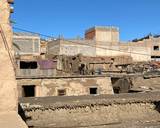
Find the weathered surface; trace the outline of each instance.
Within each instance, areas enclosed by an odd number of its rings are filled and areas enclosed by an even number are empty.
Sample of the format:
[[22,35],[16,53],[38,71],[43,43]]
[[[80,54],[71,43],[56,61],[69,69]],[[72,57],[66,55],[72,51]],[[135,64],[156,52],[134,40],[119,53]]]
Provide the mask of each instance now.
[[11,111],[13,112],[5,112],[0,114],[0,127],[3,128],[27,128],[26,123],[25,125],[25,121],[24,123],[21,118],[17,113],[16,111]]
[[134,77],[133,79],[132,77],[133,88],[138,89],[151,90],[149,91],[154,90],[160,90],[160,77],[150,78],[145,79],[144,77]]
[[97,95],[104,94],[113,94],[113,90],[110,77],[103,77],[99,76],[95,77],[89,77],[88,75],[88,78],[82,76],[82,77],[77,78],[71,77],[61,78],[43,79],[17,79],[18,85],[19,98],[23,96],[22,91],[23,93],[23,85],[35,85],[35,95],[36,97],[51,96],[58,96],[58,90],[66,89],[66,96],[73,96],[86,95],[90,95],[90,88],[97,88]]
[[17,85],[14,72],[12,60],[11,56],[10,56],[12,52],[11,48],[12,44],[12,30],[10,24],[10,18],[9,20],[10,14],[10,5],[9,5],[7,0],[0,0],[0,62],[1,60],[0,67],[0,127],[5,128],[25,128],[27,127],[25,124],[18,115],[17,110],[17,103],[18,105],[17,98]]
[[[0,101],[1,105],[0,107],[0,111],[4,111],[8,110],[12,111],[16,111],[17,105],[17,98],[16,83],[15,76],[12,63],[7,50],[11,50],[12,38],[12,30],[9,21],[10,11],[10,7],[8,4],[7,0],[1,0],[0,3],[1,7],[2,6],[1,10],[3,10],[3,13],[0,13],[0,24],[3,30],[0,30],[0,61],[1,59],[0,68],[0,81],[1,79],[0,88]],[[8,49],[5,48],[4,41],[2,38],[2,31],[3,31],[8,45]],[[9,94],[11,95],[8,95]]]
[[130,56],[134,59],[132,60],[137,62],[145,61],[150,61],[151,59],[151,48],[147,47],[135,46],[130,46],[129,43],[123,43],[123,42],[116,44],[111,44],[114,42],[101,42],[93,40],[65,40],[61,39],[59,40],[53,41],[48,44],[48,54],[59,55],[63,55],[72,56],[76,55],[81,54],[85,56],[89,56],[93,57],[98,56]]
[[20,102],[22,109],[24,112],[27,123],[29,126],[33,126],[37,128],[56,128],[60,127],[64,128],[69,127],[87,127],[85,128],[94,127],[96,128],[101,127],[124,127],[124,128],[130,125],[134,127],[142,127],[151,125],[152,126],[160,126],[158,122],[160,121],[160,113],[159,115],[160,107],[160,101],[159,103],[160,95],[159,91],[154,93],[146,93],[134,94],[112,95],[91,96],[69,97],[57,97],[35,98],[24,98],[20,99]]

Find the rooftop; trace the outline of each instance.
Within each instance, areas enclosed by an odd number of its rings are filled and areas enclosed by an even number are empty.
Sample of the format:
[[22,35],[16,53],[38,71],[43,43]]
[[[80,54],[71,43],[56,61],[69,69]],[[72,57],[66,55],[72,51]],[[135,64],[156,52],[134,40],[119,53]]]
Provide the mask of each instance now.
[[39,34],[34,33],[36,34],[32,33],[26,32],[14,32],[14,36],[27,36],[36,37],[40,37]]
[[96,26],[92,27],[86,30],[85,33],[87,33],[94,30],[112,30],[119,31],[119,28],[115,26]]

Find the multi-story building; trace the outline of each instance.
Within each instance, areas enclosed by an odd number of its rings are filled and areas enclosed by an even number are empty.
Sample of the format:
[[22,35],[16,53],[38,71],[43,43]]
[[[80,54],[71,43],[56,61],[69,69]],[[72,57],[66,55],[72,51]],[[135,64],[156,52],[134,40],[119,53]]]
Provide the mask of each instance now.
[[85,56],[97,57],[100,56],[131,56],[134,62],[135,61],[150,61],[151,59],[151,48],[149,47],[134,45],[129,45],[132,43],[126,42],[125,43],[119,40],[119,29],[114,27],[98,27],[98,26],[87,30],[85,33],[85,39],[66,40],[62,39],[54,40],[48,43],[48,54],[61,55],[69,55],[67,56],[81,54]]

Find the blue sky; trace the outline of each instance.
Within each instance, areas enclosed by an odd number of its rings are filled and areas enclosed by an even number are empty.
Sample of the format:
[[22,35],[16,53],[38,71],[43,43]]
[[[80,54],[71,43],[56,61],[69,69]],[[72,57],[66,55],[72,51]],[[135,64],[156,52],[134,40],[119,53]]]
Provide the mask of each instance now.
[[65,38],[73,38],[79,36],[83,37],[84,33],[86,29],[96,25],[97,26],[116,26],[120,28],[120,40],[130,40],[141,37],[150,33],[156,34],[160,34],[160,0],[16,0],[14,5],[15,11],[12,15],[12,19],[17,23],[13,26],[49,35],[56,37],[59,35],[64,35]]

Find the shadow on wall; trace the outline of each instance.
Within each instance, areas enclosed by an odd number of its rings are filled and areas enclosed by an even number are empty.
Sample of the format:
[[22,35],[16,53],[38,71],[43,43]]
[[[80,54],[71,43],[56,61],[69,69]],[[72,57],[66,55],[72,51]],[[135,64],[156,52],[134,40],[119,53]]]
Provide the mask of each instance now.
[[121,93],[129,93],[129,91],[133,85],[131,79],[127,78],[111,78],[112,85],[113,87],[114,93],[118,94]]
[[19,103],[18,106],[18,113],[25,122],[27,121],[25,120],[31,120],[31,117],[26,117],[25,113],[23,109]]
[[155,108],[155,110],[159,112],[160,114],[160,101],[156,101],[158,102],[154,102]]

